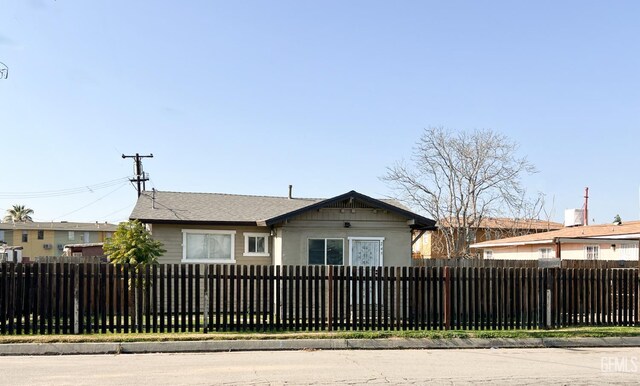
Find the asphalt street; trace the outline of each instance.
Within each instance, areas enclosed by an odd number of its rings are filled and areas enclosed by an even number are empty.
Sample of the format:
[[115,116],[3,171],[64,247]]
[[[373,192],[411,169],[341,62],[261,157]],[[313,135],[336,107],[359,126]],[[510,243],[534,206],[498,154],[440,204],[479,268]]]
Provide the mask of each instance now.
[[3,369],[0,384],[7,385],[227,385],[268,385],[391,384],[397,385],[432,384],[508,384],[512,385],[551,384],[640,384],[640,348],[594,348],[556,349],[478,349],[456,350],[325,350],[236,352],[220,353],[90,355],[46,356],[10,356],[0,357]]

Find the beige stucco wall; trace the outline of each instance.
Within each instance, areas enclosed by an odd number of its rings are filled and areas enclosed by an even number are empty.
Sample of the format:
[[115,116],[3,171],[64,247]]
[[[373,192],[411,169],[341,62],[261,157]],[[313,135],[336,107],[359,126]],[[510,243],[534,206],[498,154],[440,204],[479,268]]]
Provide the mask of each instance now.
[[[561,258],[564,260],[586,260],[585,245],[596,245],[600,246],[598,260],[638,260],[638,242],[628,241],[617,241],[614,243],[610,242],[602,243],[592,243],[588,244],[580,243],[561,243]],[[485,248],[493,252],[493,259],[510,259],[517,260],[536,259],[540,258],[539,248],[552,248],[552,257],[556,257],[556,248],[555,244],[549,243],[547,244],[539,244],[533,245]],[[621,244],[632,244],[636,248],[629,251],[623,251]],[[617,246],[612,249],[612,245]]]
[[158,259],[159,263],[181,263],[183,252],[183,229],[223,230],[224,231],[236,231],[234,246],[234,256],[237,264],[242,265],[268,265],[272,264],[273,248],[272,237],[269,238],[269,256],[243,256],[244,252],[244,233],[269,233],[269,229],[265,227],[232,227],[216,226],[186,225],[154,224],[150,228],[154,239],[162,242],[167,252]]
[[[278,229],[282,239],[282,256],[276,256],[276,260],[281,259],[283,265],[308,265],[308,238],[340,238],[344,240],[344,262],[347,266],[350,260],[349,237],[361,237],[384,238],[383,247],[383,266],[411,266],[411,233],[405,218],[382,210],[364,209],[322,209],[318,211],[307,212],[291,220]],[[345,222],[351,223],[349,229],[344,226]]]

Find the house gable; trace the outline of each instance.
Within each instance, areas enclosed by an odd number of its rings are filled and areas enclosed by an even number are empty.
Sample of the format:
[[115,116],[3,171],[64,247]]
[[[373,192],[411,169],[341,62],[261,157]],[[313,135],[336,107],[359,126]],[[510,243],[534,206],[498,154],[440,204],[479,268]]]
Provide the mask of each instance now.
[[435,225],[435,221],[413,213],[408,210],[381,200],[375,199],[355,191],[351,191],[344,194],[322,201],[310,205],[263,221],[265,226],[272,226],[286,222],[305,213],[327,209],[333,209],[355,211],[360,209],[381,210],[407,219],[407,225],[413,229],[436,229]]

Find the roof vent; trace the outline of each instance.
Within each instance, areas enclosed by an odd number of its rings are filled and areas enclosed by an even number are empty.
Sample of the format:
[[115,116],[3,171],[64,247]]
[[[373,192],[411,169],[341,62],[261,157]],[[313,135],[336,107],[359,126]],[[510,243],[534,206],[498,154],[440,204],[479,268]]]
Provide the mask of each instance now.
[[288,198],[291,199],[292,199],[292,193],[293,185],[289,185],[289,189]]

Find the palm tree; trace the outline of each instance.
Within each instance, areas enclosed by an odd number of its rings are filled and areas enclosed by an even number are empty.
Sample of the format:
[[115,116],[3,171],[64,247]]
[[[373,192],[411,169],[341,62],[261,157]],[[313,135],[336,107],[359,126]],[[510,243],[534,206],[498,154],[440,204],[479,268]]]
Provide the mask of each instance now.
[[13,205],[13,207],[7,210],[7,214],[4,218],[4,222],[32,222],[33,220],[31,216],[34,212],[31,208],[27,208],[23,205]]

